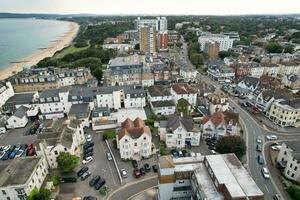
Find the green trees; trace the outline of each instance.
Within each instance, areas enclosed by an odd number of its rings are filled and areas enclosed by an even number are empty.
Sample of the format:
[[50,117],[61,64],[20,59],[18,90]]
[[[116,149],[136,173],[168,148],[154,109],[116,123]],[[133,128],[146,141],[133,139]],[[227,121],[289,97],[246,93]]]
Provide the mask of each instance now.
[[28,197],[26,198],[29,200],[48,200],[50,196],[51,193],[50,190],[46,189],[41,189],[39,190],[35,187],[30,193]]
[[298,186],[292,185],[293,186],[289,186],[287,190],[287,191],[292,199],[295,200],[300,200],[300,188]]
[[226,137],[222,137],[217,141],[216,148],[217,151],[222,154],[230,153],[234,153],[240,160],[244,154],[245,156],[246,150],[246,145],[244,140],[239,136],[224,136]]
[[191,53],[190,60],[194,66],[195,65],[197,67],[204,64],[204,56],[202,54],[198,53],[193,53],[192,55]]
[[266,47],[267,52],[270,53],[282,53],[283,49],[283,47],[279,44],[276,42],[269,42],[267,46]]
[[181,114],[185,115],[189,113],[189,106],[190,106],[187,100],[182,98],[178,100],[176,108],[177,113],[179,114],[183,113]]
[[77,166],[79,161],[79,159],[78,157],[67,152],[61,152],[57,158],[58,167],[61,171],[65,173],[73,171]]

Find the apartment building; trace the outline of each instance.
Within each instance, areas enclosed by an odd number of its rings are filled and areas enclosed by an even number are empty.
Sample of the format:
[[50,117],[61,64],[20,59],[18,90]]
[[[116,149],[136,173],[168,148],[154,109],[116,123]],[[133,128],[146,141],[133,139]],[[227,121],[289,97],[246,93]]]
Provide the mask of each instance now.
[[282,78],[282,83],[287,87],[293,90],[299,90],[300,88],[300,75],[296,75],[290,74],[292,75],[287,75]]
[[198,91],[194,88],[189,85],[190,84],[182,83],[176,83],[178,84],[173,84],[171,87],[171,93],[176,104],[177,104],[178,100],[183,98],[183,99],[187,100],[190,105],[195,106],[196,106],[197,99],[197,95]]
[[[153,54],[156,52],[157,46],[157,32],[154,27],[144,26],[145,27],[140,27],[139,32],[139,37],[140,51],[142,51],[144,53],[148,53]],[[163,33],[163,31],[161,35],[160,34],[162,40],[159,40],[159,45],[160,43],[160,42],[164,42],[165,37]],[[162,43],[162,48],[164,44],[165,43]]]
[[96,97],[96,103],[97,107],[108,107],[108,108],[117,110],[121,108],[141,108],[145,106],[146,106],[146,95],[144,89],[144,87],[140,86],[131,85],[128,85],[124,86],[116,86],[100,87],[98,90],[95,95]]
[[293,61],[295,62],[283,62],[279,64],[279,68],[278,75],[282,76],[289,75],[300,75],[300,62],[299,62]]
[[283,171],[284,176],[289,179],[297,182],[300,183],[300,146],[299,142],[293,141],[287,141],[282,143],[282,146],[277,157],[277,161],[280,167],[284,168]]
[[168,121],[162,121],[159,123],[158,134],[160,138],[160,140],[165,141],[166,146],[169,148],[185,148],[187,145],[188,147],[195,146],[199,146],[201,134],[201,132],[199,124],[195,124],[191,116],[180,116],[175,114],[169,117]]
[[140,31],[141,27],[151,27],[155,28],[156,31],[164,31],[168,30],[167,23],[167,18],[165,17],[157,17],[153,19],[141,19],[139,16],[135,21],[135,29]]
[[116,137],[117,142],[117,146],[119,150],[121,158],[126,160],[128,159],[141,160],[142,158],[146,158],[152,155],[152,137],[150,127],[146,126],[143,120],[139,118],[137,118],[133,121],[128,118],[121,124],[121,129]]
[[276,124],[282,127],[290,127],[288,126],[298,127],[300,124],[300,98],[293,98],[288,100],[282,99],[278,99],[273,102],[269,110],[267,111],[266,116]]
[[176,107],[176,106],[174,102],[173,97],[168,87],[163,85],[157,85],[153,86],[149,86],[147,94],[149,103],[151,108],[156,115],[170,115],[175,113]]
[[16,93],[7,100],[2,107],[3,111],[6,113],[12,114],[13,113],[17,110],[16,109],[22,106],[28,107],[28,108],[37,106],[38,102],[39,95],[38,92],[27,92],[25,93]]
[[138,85],[149,86],[154,85],[154,81],[152,72],[151,71],[150,67],[145,65],[145,58],[144,56],[136,55],[130,55],[132,56],[122,57],[118,57],[110,60],[106,70],[104,74],[104,80],[107,86],[126,85]]
[[159,31],[157,34],[157,47],[159,50],[160,51],[167,51],[168,49],[168,41],[169,43],[168,36],[168,31]]
[[0,108],[4,105],[7,100],[14,95],[14,91],[12,86],[10,82],[0,82]]
[[239,117],[238,113],[236,113],[229,111],[225,111],[227,112],[216,112],[213,114],[209,116],[205,116],[200,120],[201,124],[202,136],[203,139],[210,138],[218,138],[230,135],[236,135],[238,132],[238,125]]
[[0,183],[0,199],[7,200],[26,200],[30,193],[34,188],[40,189],[45,180],[48,173],[48,166],[45,157],[41,156],[37,156],[33,157],[22,157],[13,159],[11,162],[2,162],[1,165],[0,178],[1,176]]
[[50,168],[53,169],[57,168],[57,158],[61,152],[67,152],[73,155],[80,156],[80,147],[85,141],[84,133],[83,128],[81,121],[77,120],[68,120],[56,119],[54,120],[49,120],[45,121],[45,127],[42,131],[38,136],[34,144],[37,150],[37,154],[45,157]]
[[173,45],[177,43],[180,39],[179,34],[177,31],[173,30],[168,30],[168,45]]
[[213,59],[217,59],[219,57],[220,45],[219,43],[213,40],[209,41],[208,41],[204,43],[204,47],[203,51],[208,54],[209,58]]
[[263,64],[264,68],[264,70],[263,74],[267,76],[273,77],[277,77],[278,73],[279,73],[280,67],[278,64]]
[[259,200],[264,200],[264,195],[248,172],[234,154],[223,154],[221,155],[211,155],[203,156],[199,155],[194,157],[177,158],[173,158],[170,156],[163,156],[159,157],[158,190],[158,199],[162,200],[171,199],[190,199],[194,200],[205,199],[221,200],[225,199],[230,200],[244,200],[248,199]]
[[20,72],[12,77],[11,81],[15,92],[23,92],[40,91],[50,89],[57,89],[64,86],[84,84],[89,80],[94,78],[88,68],[79,68],[73,69],[57,68],[49,67],[47,68],[39,68],[27,69]]
[[234,39],[231,39],[228,35],[220,34],[214,34],[210,33],[206,32],[208,33],[202,33],[202,35],[198,38],[198,42],[199,42],[201,46],[201,50],[204,51],[206,43],[211,41],[219,43],[219,51],[227,51],[232,48]]

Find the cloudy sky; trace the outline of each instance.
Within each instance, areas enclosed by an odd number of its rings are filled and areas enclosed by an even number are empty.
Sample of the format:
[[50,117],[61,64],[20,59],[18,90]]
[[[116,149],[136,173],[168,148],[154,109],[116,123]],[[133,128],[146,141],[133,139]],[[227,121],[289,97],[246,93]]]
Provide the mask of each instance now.
[[172,14],[182,14],[213,15],[224,15],[247,14],[277,14],[300,13],[300,0],[0,0],[0,12],[36,13],[59,13],[63,14],[72,13],[82,13],[105,14]]

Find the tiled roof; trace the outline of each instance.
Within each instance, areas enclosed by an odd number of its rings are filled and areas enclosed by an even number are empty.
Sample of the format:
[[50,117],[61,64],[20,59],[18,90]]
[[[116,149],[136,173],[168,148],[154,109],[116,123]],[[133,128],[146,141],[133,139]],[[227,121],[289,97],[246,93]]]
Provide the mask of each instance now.
[[238,121],[239,117],[237,113],[231,112],[217,112],[210,116],[206,116],[202,118],[201,122],[202,124],[206,124],[209,120],[215,125],[213,126],[218,126],[222,123],[229,123],[231,120],[233,124],[236,124]]
[[171,86],[174,91],[178,94],[186,94],[197,93],[197,90],[189,85],[185,83],[182,83],[178,84],[174,84]]
[[151,138],[151,131],[149,127],[144,124],[143,120],[139,119],[141,118],[136,118],[133,123],[128,117],[122,124],[121,127],[123,128],[119,131],[118,136],[118,140],[122,139],[125,135],[127,135],[131,137],[132,139],[136,139],[138,138],[145,133],[149,135]]

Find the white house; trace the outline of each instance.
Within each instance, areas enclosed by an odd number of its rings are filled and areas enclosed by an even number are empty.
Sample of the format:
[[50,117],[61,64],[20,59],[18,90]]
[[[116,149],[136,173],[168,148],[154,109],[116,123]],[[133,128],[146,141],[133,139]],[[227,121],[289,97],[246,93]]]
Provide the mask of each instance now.
[[300,146],[299,142],[295,141],[287,141],[282,143],[282,146],[277,157],[277,162],[278,162],[280,166],[284,168],[283,173],[285,177],[289,179],[297,182],[300,183]]
[[198,71],[192,68],[188,67],[183,67],[179,69],[181,70],[180,71],[179,75],[184,79],[184,82],[195,82],[195,81],[197,78]]
[[45,156],[49,166],[52,169],[57,168],[57,163],[56,159],[61,152],[68,152],[73,155],[80,156],[80,147],[85,141],[83,127],[80,121],[76,120],[69,120],[65,121],[60,119],[58,120],[53,120],[45,121],[46,125],[45,129],[43,129],[42,133],[38,135],[38,140],[34,143],[37,148],[37,154]]
[[143,158],[146,158],[152,155],[152,138],[151,131],[149,127],[145,125],[144,121],[139,118],[137,118],[133,121],[128,118],[121,124],[121,129],[116,137],[117,142],[117,146],[119,150],[121,158],[122,159],[130,159],[139,160]]
[[225,64],[223,61],[217,60],[213,60],[207,63],[208,71],[207,70],[208,76],[221,83],[227,82],[231,82],[233,81],[235,77],[235,73],[234,69],[226,65]]
[[100,87],[97,92],[96,95],[96,103],[97,107],[108,107],[108,108],[117,110],[121,108],[135,108],[144,107],[146,104],[146,97],[144,89],[142,86],[129,85],[126,85],[122,86],[114,86]]
[[200,141],[201,134],[199,125],[195,124],[191,116],[183,116],[173,115],[167,120],[169,121],[161,121],[159,125],[158,132],[160,139],[161,140],[165,141],[167,147],[170,148],[183,148],[187,145],[188,146],[198,146]]
[[196,89],[185,83],[180,83],[176,84],[173,84],[171,87],[171,93],[176,104],[178,101],[178,100],[183,98],[184,99],[188,101],[190,105],[195,106],[196,106],[197,99],[197,95],[198,91]]
[[233,135],[237,134],[238,130],[237,126],[239,117],[237,113],[231,112],[217,112],[210,116],[206,116],[201,119],[202,138],[204,139],[209,138],[217,138],[229,135]]
[[27,114],[26,113],[28,109],[28,108],[24,106],[20,106],[12,116],[8,118],[6,127],[9,129],[21,128],[26,126],[28,122]]
[[3,83],[5,82],[0,82],[0,107],[2,107],[8,99],[14,95],[14,91],[12,86],[10,82]]
[[65,114],[69,112],[71,104],[69,104],[68,99],[68,97],[69,91],[61,89],[53,89],[49,90],[45,90],[40,93],[39,98],[39,108],[41,113],[40,117],[45,119],[62,118],[66,115]]
[[264,75],[265,75],[273,77],[277,77],[278,74],[280,69],[279,65],[275,64],[264,64]]
[[0,195],[0,199],[11,200],[15,200],[19,199],[22,200],[26,200],[30,193],[34,188],[40,189],[46,178],[48,173],[48,166],[45,157],[41,156],[35,156],[33,157],[24,157],[16,158],[12,160],[3,166],[3,170],[1,170],[0,175],[1,178],[0,183],[0,188],[1,192]]
[[241,95],[246,96],[250,93],[255,91],[259,86],[260,82],[260,79],[258,78],[253,77],[249,76],[245,76],[247,77],[242,78],[240,82],[237,84],[236,91]]

